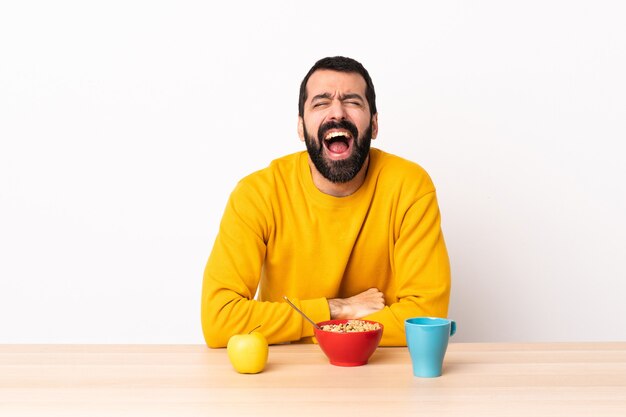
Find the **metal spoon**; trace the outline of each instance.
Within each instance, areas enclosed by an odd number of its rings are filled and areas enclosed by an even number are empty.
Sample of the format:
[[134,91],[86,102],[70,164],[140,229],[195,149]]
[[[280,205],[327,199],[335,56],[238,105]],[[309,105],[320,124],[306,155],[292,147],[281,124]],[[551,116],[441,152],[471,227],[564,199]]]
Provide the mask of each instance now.
[[321,328],[312,320],[299,309],[286,297],[288,296],[283,296],[283,297],[288,304],[299,313],[315,327],[316,329],[321,330]]

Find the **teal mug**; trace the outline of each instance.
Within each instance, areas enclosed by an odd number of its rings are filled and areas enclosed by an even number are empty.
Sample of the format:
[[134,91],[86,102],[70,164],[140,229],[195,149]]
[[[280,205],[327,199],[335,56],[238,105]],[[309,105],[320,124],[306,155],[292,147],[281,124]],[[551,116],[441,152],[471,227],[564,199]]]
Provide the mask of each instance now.
[[421,317],[405,319],[405,332],[407,344],[411,358],[414,376],[419,377],[436,377],[441,376],[443,361],[447,349],[449,338],[456,333],[456,321],[441,318]]

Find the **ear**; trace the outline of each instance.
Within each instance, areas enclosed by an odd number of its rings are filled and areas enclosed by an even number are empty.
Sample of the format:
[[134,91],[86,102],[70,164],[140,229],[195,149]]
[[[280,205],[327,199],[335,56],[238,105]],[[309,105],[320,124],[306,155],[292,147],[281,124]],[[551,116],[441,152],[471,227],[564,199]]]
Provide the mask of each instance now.
[[378,134],[378,115],[377,113],[372,116],[371,126],[372,124],[372,140],[376,139],[376,138]]
[[305,138],[304,137],[304,131],[303,118],[300,116],[298,116],[298,125],[297,127],[298,135],[301,141],[304,142]]

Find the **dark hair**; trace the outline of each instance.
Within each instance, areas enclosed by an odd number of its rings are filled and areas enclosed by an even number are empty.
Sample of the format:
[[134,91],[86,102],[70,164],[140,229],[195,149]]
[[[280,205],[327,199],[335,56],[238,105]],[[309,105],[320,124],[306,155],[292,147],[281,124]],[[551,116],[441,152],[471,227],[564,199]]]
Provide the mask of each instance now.
[[376,103],[376,98],[374,86],[368,72],[361,63],[351,58],[339,56],[323,58],[317,61],[305,76],[300,86],[299,103],[299,116],[303,118],[304,112],[304,104],[307,98],[306,86],[310,77],[315,71],[325,69],[342,72],[351,73],[358,73],[364,78],[366,85],[365,95],[369,106],[371,115],[377,114]]

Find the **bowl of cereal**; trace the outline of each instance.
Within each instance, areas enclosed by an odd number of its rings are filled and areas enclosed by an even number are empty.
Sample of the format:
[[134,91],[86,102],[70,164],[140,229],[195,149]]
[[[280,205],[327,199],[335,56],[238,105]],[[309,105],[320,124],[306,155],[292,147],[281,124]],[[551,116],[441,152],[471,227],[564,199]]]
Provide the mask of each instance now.
[[331,320],[317,323],[320,329],[314,328],[315,336],[321,349],[328,358],[331,364],[339,366],[358,366],[367,364],[368,360],[377,348],[382,336],[383,330],[383,325],[377,322],[368,320]]

